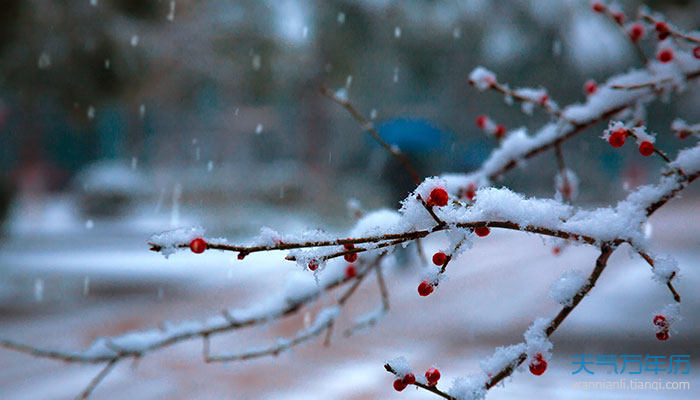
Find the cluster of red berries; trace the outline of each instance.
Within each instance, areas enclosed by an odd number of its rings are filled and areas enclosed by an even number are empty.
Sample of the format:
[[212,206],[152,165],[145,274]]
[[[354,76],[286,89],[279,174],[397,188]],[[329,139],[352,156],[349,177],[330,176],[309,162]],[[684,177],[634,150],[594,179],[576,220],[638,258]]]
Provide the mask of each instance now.
[[[424,297],[430,295],[434,290],[434,284],[428,281],[422,281],[417,288],[419,295]],[[443,267],[448,261],[448,256],[443,252],[436,252],[432,258],[432,262],[437,266]]]
[[543,354],[539,353],[534,356],[533,360],[529,363],[529,369],[532,374],[538,376],[542,375],[547,369],[547,362],[543,358]]
[[[610,145],[616,148],[622,147],[625,143],[628,133],[627,129],[623,128],[620,128],[615,130],[609,134],[608,141]],[[655,150],[652,142],[646,140],[641,142],[638,149],[640,154],[645,157],[653,154]]]
[[[622,11],[618,11],[612,12],[614,11],[610,10],[613,17],[616,22],[620,25],[624,24],[625,19],[625,15]],[[595,12],[602,13],[607,11],[608,9],[606,5],[601,2],[596,1],[592,3],[592,8]]]
[[[476,118],[476,124],[479,128],[488,132],[495,136],[499,139],[503,137],[506,133],[506,129],[504,125],[497,124],[491,120],[487,115],[481,115]],[[540,99],[542,104],[546,104],[549,98],[546,94]]]
[[654,27],[658,35],[659,40],[663,40],[667,38],[671,33],[669,28],[667,24],[666,23],[662,21],[657,21],[659,22],[656,22]]
[[438,206],[442,207],[447,205],[449,197],[447,191],[443,188],[440,187],[432,189],[430,193],[427,202],[427,206]]
[[207,244],[205,240],[201,238],[195,238],[190,242],[189,246],[192,252],[196,254],[200,254],[204,252],[207,248]]
[[[406,373],[403,378],[398,378],[393,382],[393,386],[396,391],[403,391],[408,385],[415,384],[416,380],[413,373]],[[440,373],[438,369],[434,368],[430,368],[426,371],[425,376],[429,387],[430,386],[436,386],[440,378]]]
[[662,315],[656,315],[653,320],[654,325],[655,325],[660,329],[656,334],[656,338],[661,341],[665,341],[669,339],[669,325],[667,319]]

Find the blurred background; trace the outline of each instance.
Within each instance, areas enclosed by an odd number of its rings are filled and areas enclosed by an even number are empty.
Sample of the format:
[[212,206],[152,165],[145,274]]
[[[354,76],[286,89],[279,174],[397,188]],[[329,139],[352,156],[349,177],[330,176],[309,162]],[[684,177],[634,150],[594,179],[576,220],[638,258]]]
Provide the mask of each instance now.
[[[584,101],[583,84],[641,65],[633,49],[616,24],[590,11],[589,1],[567,0],[357,1],[224,0],[3,0],[0,13],[0,335],[41,343],[45,329],[64,328],[51,344],[80,347],[96,336],[149,326],[168,318],[196,318],[238,301],[267,281],[254,272],[264,263],[273,276],[291,268],[274,257],[235,264],[224,255],[204,260],[187,256],[169,262],[147,251],[146,242],[151,233],[186,225],[203,225],[209,234],[240,240],[254,236],[263,224],[285,232],[318,227],[339,232],[353,224],[345,203],[354,198],[366,209],[395,208],[412,186],[401,169],[339,106],[320,94],[319,88],[346,89],[353,104],[373,121],[384,138],[404,150],[423,176],[469,171],[479,166],[496,144],[475,126],[475,118],[482,113],[509,127],[537,128],[549,118],[536,110],[531,118],[493,93],[479,93],[466,82],[469,71],[481,64],[512,86],[546,87],[560,105]],[[579,204],[606,204],[623,197],[627,190],[656,179],[661,161],[641,158],[632,145],[616,151],[598,138],[601,126],[567,143],[563,149],[568,165],[581,177]],[[27,384],[53,388],[52,375],[61,365],[1,352],[0,395],[4,398],[70,398],[90,376],[78,366],[64,393],[40,392],[26,397]],[[659,133],[658,145],[673,154],[683,145],[668,129],[675,117],[699,123],[700,92],[696,83],[667,103],[656,101],[649,108],[650,129]],[[546,153],[497,183],[531,195],[553,197],[556,170],[553,154]],[[700,245],[690,220],[700,192],[696,187],[686,195],[685,207],[668,214],[678,232],[667,239],[692,260]],[[700,28],[700,1],[658,0],[645,3],[688,31]],[[536,315],[527,314],[497,341],[504,345]],[[620,6],[632,17],[641,1],[622,1]],[[162,387],[160,366],[150,370],[157,377],[144,387]],[[375,398],[373,386],[390,387],[380,379],[359,397]],[[201,366],[195,355],[175,364]],[[144,309],[158,310],[157,315],[142,316]],[[367,376],[376,377],[373,358]]]

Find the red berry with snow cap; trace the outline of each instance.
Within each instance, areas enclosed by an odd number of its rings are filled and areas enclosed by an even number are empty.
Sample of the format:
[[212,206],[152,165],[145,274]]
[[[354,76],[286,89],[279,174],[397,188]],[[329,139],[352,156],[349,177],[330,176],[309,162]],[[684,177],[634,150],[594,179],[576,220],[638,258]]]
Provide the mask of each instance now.
[[200,254],[204,252],[207,248],[207,244],[205,240],[201,238],[195,238],[190,242],[189,246],[192,252],[198,254]]
[[433,284],[427,281],[422,281],[419,285],[418,287],[418,291],[419,295],[424,297],[429,295],[433,292],[434,288]]
[[403,380],[403,384],[404,383],[407,385],[414,384],[416,380],[414,374],[412,373],[408,373],[404,376]]
[[542,354],[538,353],[531,362],[529,366],[529,369],[532,374],[538,376],[542,375],[546,370],[547,366],[547,362],[543,358]]
[[608,140],[611,146],[617,148],[622,147],[624,144],[626,139],[627,133],[628,132],[624,129],[620,129],[613,131],[609,136]]
[[640,154],[646,157],[652,155],[654,152],[654,144],[648,141],[643,141],[639,146],[639,150]]
[[443,188],[438,187],[433,189],[430,193],[428,201],[428,205],[434,205],[442,207],[447,205],[448,201],[448,195],[447,191]]
[[488,236],[490,233],[490,228],[488,227],[478,227],[473,231],[475,232],[477,236],[482,237]]
[[393,386],[396,391],[400,392],[404,390],[407,386],[407,384],[401,379],[397,379],[393,382]]
[[673,60],[674,56],[673,51],[670,49],[664,49],[660,51],[659,51],[657,55],[657,59],[662,63],[667,63]]
[[347,266],[345,272],[345,276],[349,279],[351,279],[357,276],[357,270],[355,266],[351,264]]
[[447,259],[447,255],[443,252],[438,252],[433,255],[432,260],[434,264],[438,266],[442,266],[446,263]]
[[429,386],[436,386],[441,376],[439,370],[435,368],[431,368],[426,371],[425,376]]

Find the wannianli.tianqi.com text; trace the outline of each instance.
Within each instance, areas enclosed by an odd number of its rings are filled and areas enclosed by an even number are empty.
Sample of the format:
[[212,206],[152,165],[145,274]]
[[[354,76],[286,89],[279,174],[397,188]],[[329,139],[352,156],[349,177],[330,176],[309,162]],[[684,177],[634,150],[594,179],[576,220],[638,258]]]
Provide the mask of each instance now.
[[620,380],[580,381],[575,381],[572,385],[574,389],[591,390],[642,390],[657,391],[674,390],[678,391],[685,390],[690,390],[690,381],[666,381],[658,380],[618,379]]

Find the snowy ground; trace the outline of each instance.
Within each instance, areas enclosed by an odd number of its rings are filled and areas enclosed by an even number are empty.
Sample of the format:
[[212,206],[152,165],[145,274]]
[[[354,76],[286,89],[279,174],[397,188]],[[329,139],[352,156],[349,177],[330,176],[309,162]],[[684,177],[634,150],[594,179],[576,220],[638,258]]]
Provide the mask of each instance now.
[[[520,342],[522,333],[535,317],[552,315],[557,308],[547,295],[548,286],[563,272],[574,268],[589,272],[596,253],[588,247],[567,248],[558,258],[536,236],[495,230],[488,238],[478,240],[474,248],[449,265],[449,280],[427,299],[416,295],[417,272],[406,268],[388,273],[392,310],[379,326],[349,338],[336,334],[329,349],[316,340],[277,357],[230,364],[205,364],[200,360],[201,342],[189,341],[148,355],[136,365],[121,363],[94,392],[95,399],[205,399],[240,398],[295,399],[336,398],[359,399],[398,398],[427,399],[436,397],[410,388],[398,394],[391,387],[392,378],[382,370],[383,361],[405,354],[416,371],[437,364],[443,375],[440,385],[446,389],[453,378],[477,370],[479,360],[491,353],[494,347]],[[123,224],[96,225],[90,230],[12,235],[0,247],[0,337],[47,347],[69,349],[82,348],[98,337],[157,325],[160,321],[194,319],[218,313],[224,307],[245,306],[282,287],[286,276],[297,272],[294,264],[281,260],[281,253],[254,255],[241,262],[226,254],[216,253],[199,256],[182,252],[167,259],[146,250],[147,230]],[[700,341],[700,297],[696,296],[700,280],[700,225],[696,224],[698,200],[687,198],[659,211],[652,220],[655,250],[673,254],[680,263],[682,275],[675,285],[683,297],[682,313],[685,318],[666,344],[655,340],[651,320],[653,313],[672,301],[667,289],[653,282],[647,264],[623,249],[614,255],[596,287],[553,337],[555,357],[543,377],[518,372],[504,387],[491,391],[489,399],[514,398],[649,398],[695,399],[700,396],[700,365],[696,359]],[[39,359],[0,349],[0,399],[69,399],[78,394],[100,368]],[[602,372],[583,378],[573,374],[573,354],[646,354],[655,355],[690,354],[692,363],[689,375],[608,375]],[[335,292],[302,313],[279,323],[216,337],[212,343],[213,350],[232,351],[291,335],[322,306],[333,302]],[[571,387],[578,380],[617,380],[621,378],[656,381],[661,380],[690,381],[690,391],[587,391]],[[374,308],[379,301],[375,281],[370,277],[344,312],[340,327],[347,326],[351,317]],[[429,249],[439,248],[441,237],[426,242]]]

